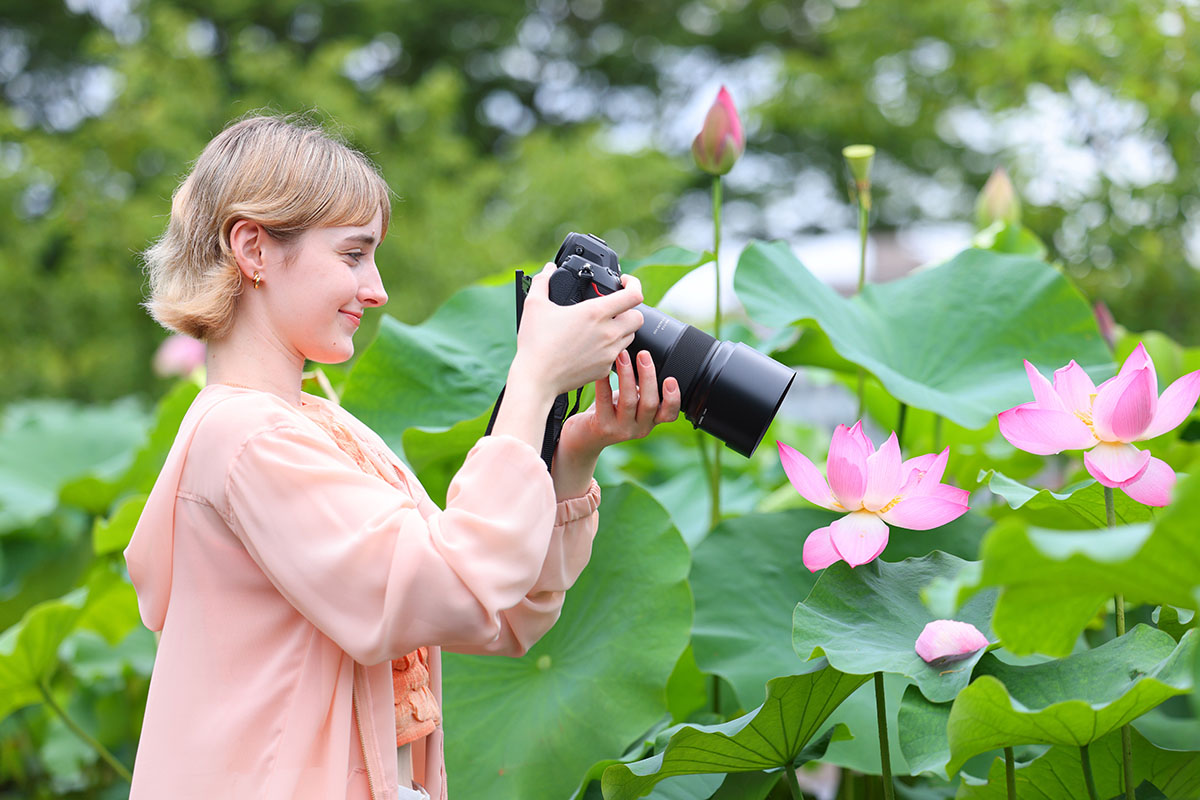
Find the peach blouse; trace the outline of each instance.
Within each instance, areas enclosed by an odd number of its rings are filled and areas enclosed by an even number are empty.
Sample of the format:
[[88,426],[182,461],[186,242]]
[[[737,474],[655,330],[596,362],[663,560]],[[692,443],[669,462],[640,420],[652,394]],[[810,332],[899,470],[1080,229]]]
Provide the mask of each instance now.
[[[459,652],[521,655],[555,623],[564,596],[589,559],[601,493],[594,482],[585,496],[556,503],[550,478],[535,448],[510,436],[489,436],[478,442],[451,483],[444,512],[433,503],[413,475],[373,432],[347,412],[320,398],[305,394],[300,409],[269,393],[214,384],[201,391],[187,414],[125,554],[144,624],[161,633],[136,761],[131,798],[307,800],[396,798],[396,714],[392,662],[427,648],[430,693],[440,705],[440,647]],[[413,743],[415,776],[434,798],[447,798],[440,723]],[[372,475],[341,447],[321,421],[338,423],[376,468]]]

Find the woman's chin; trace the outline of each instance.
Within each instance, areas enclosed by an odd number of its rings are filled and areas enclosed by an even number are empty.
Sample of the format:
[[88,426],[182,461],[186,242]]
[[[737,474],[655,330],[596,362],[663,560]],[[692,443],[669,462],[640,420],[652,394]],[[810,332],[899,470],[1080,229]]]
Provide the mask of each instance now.
[[334,348],[311,353],[306,356],[307,360],[313,362],[323,364],[340,364],[349,360],[354,354],[354,350],[353,343],[349,343],[346,347]]

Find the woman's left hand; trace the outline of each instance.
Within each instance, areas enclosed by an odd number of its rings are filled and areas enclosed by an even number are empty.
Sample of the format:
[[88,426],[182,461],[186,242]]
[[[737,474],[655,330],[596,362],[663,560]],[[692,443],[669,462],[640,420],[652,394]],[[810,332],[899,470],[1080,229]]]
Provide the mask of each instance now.
[[564,423],[554,463],[554,477],[559,499],[577,496],[586,490],[600,452],[609,445],[644,437],[658,424],[674,421],[679,415],[681,399],[678,383],[674,377],[665,378],[660,401],[655,366],[648,352],[639,352],[636,377],[628,352],[623,350],[615,363],[619,389],[614,393],[607,378],[595,382],[595,402],[588,410],[571,417]]

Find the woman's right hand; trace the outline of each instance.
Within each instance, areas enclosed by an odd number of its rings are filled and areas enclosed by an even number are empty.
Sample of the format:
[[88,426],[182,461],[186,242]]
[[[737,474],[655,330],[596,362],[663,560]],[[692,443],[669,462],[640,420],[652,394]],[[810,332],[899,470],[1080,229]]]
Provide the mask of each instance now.
[[642,314],[635,309],[643,300],[639,281],[631,276],[622,276],[624,289],[570,306],[558,306],[548,297],[549,277],[557,267],[549,262],[532,280],[524,305],[517,343],[517,352],[509,373],[509,382],[532,382],[537,389],[548,391],[551,398],[608,376],[619,353],[632,343],[634,335],[643,323]]

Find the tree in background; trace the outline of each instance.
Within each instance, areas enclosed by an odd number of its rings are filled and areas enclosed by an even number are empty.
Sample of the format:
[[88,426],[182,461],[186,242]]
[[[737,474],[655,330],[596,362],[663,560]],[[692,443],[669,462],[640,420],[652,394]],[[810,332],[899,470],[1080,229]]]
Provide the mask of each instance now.
[[685,168],[689,140],[716,83],[728,83],[745,106],[751,152],[728,177],[726,236],[786,238],[853,227],[853,210],[843,197],[841,148],[852,141],[876,144],[875,230],[902,229],[916,222],[967,220],[976,190],[996,165],[1006,166],[1025,202],[1023,222],[1041,236],[1072,279],[1134,329],[1161,328],[1183,341],[1200,341],[1197,317],[1200,205],[1195,195],[1200,42],[1191,6],[1108,0],[1064,4],[1006,3],[911,4],[900,0],[694,0],[682,4],[610,0],[533,0],[525,5],[481,0],[430,3],[207,0],[70,0],[62,4],[10,4],[0,17],[0,78],[6,98],[0,117],[0,200],[7,234],[0,243],[0,293],[12,299],[0,324],[0,352],[6,371],[0,402],[37,393],[96,399],[157,389],[147,366],[160,334],[137,305],[143,287],[136,255],[162,229],[172,188],[207,139],[227,122],[253,109],[319,110],[376,159],[398,195],[396,225],[383,250],[394,315],[417,320],[470,278],[547,258],[565,231],[578,227],[606,235],[620,252],[639,256],[666,239],[688,239],[689,222],[707,213],[706,186]]

